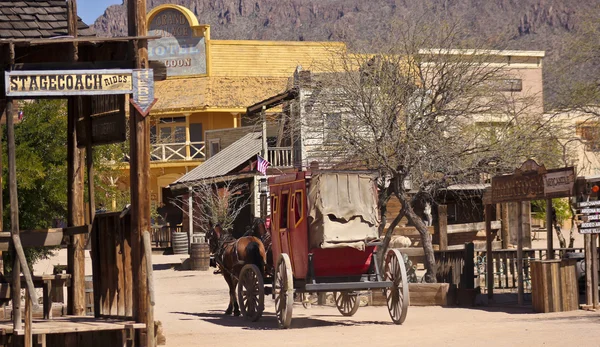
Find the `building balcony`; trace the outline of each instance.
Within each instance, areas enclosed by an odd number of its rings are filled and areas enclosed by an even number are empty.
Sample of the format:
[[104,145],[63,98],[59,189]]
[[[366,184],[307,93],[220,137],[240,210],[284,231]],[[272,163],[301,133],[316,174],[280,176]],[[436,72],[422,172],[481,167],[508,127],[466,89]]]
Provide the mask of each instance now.
[[292,147],[269,147],[267,150],[267,159],[273,168],[290,168],[294,166],[293,153]]
[[189,161],[206,160],[206,150],[204,141],[198,142],[168,143],[159,143],[151,144],[151,151],[150,153],[152,162],[162,162],[185,161]]

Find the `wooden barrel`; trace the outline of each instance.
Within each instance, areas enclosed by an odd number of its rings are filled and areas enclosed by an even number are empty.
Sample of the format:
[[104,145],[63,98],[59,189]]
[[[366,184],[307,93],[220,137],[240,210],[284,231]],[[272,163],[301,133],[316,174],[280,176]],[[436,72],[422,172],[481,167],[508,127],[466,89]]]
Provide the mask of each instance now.
[[203,243],[191,243],[190,269],[198,271],[206,271],[209,269],[210,259],[210,252],[208,243],[203,242]]
[[93,276],[85,276],[85,305],[86,309],[85,311],[85,315],[90,316],[94,316],[94,304],[93,283]]
[[173,254],[187,254],[188,252],[188,237],[187,233],[183,232],[172,232],[171,239]]

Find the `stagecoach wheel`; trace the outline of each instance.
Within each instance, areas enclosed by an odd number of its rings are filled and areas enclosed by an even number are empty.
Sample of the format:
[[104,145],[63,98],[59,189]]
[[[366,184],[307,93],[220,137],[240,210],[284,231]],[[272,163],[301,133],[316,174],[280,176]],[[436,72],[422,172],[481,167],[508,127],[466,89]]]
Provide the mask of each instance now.
[[259,268],[253,264],[247,264],[241,270],[237,289],[238,301],[241,313],[245,318],[253,322],[258,320],[262,315],[264,308],[264,282]]
[[406,271],[404,261],[404,259],[399,251],[395,249],[390,249],[387,254],[385,265],[384,280],[392,282],[392,286],[385,289],[385,293],[388,309],[393,322],[396,324],[402,324],[406,318],[408,309],[410,303],[409,296],[409,290]]
[[334,292],[334,299],[339,312],[344,316],[352,316],[358,311],[360,301],[357,293],[345,292]]
[[293,305],[294,300],[293,293],[293,280],[291,264],[288,254],[281,254],[278,260],[275,272],[274,287],[274,293],[276,313],[279,327],[284,328],[289,328],[291,324]]

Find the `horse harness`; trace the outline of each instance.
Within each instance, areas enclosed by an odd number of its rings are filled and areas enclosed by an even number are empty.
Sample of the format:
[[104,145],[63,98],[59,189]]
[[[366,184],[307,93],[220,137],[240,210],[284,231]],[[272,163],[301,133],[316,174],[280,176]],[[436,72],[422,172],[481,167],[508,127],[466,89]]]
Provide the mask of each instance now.
[[234,248],[232,253],[233,259],[233,266],[240,263],[239,255],[237,249],[237,244],[239,240],[234,238],[230,235],[224,235],[219,238],[218,243],[218,249],[215,255],[215,260],[217,264],[221,269],[223,271],[225,271],[231,275],[234,274],[226,268],[224,262],[224,258],[225,252],[229,246]]

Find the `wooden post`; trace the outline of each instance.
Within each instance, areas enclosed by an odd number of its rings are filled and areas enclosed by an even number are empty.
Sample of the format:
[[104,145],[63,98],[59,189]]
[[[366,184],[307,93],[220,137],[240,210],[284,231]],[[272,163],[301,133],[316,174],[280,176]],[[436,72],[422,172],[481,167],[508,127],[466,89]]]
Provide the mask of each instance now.
[[510,243],[509,226],[509,211],[508,204],[506,203],[502,203],[501,206],[501,235],[502,249],[508,249]]
[[33,347],[32,324],[32,302],[29,296],[29,291],[30,290],[26,289],[25,302],[25,322],[24,345],[26,347]]
[[188,190],[189,194],[188,201],[188,218],[189,216],[188,224],[189,228],[188,233],[188,249],[190,255],[191,253],[191,248],[193,233],[193,224],[194,226],[193,217],[193,188],[189,186]]
[[518,289],[518,304],[523,305],[524,288],[523,277],[523,213],[522,202],[518,202],[519,210],[517,224],[517,255]]
[[439,246],[439,250],[443,251],[448,249],[448,245],[447,222],[447,205],[437,205],[437,220],[436,229]]
[[553,236],[552,213],[552,199],[546,199],[546,213],[547,235],[547,249],[546,260],[550,260],[554,259]]
[[[67,115],[68,119],[67,158],[68,183],[67,190],[67,222],[68,226],[80,226],[84,224],[84,201],[83,197],[84,183],[83,152],[77,148],[77,122],[79,105],[77,97],[69,97],[68,102]],[[71,284],[68,288],[67,307],[67,313],[71,315],[85,315],[85,261],[84,248],[86,239],[85,235],[72,235],[70,239],[67,254],[67,272],[72,275]],[[77,10],[75,0],[67,0],[67,16],[68,34],[77,38]],[[73,62],[78,61],[78,47],[76,42],[70,46],[70,57]]]
[[592,260],[593,258],[591,252],[591,234],[584,234],[585,257],[585,261],[586,283],[586,303],[589,307],[593,307],[593,294],[592,279],[593,275],[592,270]]
[[590,251],[591,249],[592,269],[592,294],[593,308],[598,310],[599,306],[598,277],[598,249],[597,245],[598,239],[598,234],[592,234],[590,240],[591,238],[591,244]]
[[[15,152],[13,114],[13,102],[12,98],[7,98],[6,105],[7,136],[8,142],[8,163],[9,169],[8,176],[10,196],[10,205],[11,235],[19,234],[18,215],[18,201],[17,197]],[[11,287],[13,314],[13,329],[18,330],[22,329],[21,298],[20,260],[16,255],[14,244],[12,248],[13,256],[12,281]],[[10,49],[11,61],[14,61],[14,46],[11,42]]]
[[492,301],[493,297],[494,282],[493,269],[492,244],[491,221],[491,205],[487,204],[485,206],[485,217],[486,239],[486,274],[488,296],[488,300]]
[[[132,267],[134,311],[134,319],[138,322],[146,324],[146,330],[138,331],[137,340],[139,346],[155,347],[154,326],[153,308],[150,304],[147,279],[148,271],[146,266],[148,259],[144,249],[142,233],[150,229],[150,196],[148,188],[150,184],[150,128],[149,119],[141,115],[132,105],[130,111],[130,165],[131,189]],[[128,16],[128,32],[130,36],[143,36],[147,35],[146,20],[146,0],[132,0],[127,2]],[[149,68],[148,61],[147,40],[134,40],[131,53],[134,60],[135,69],[144,69]]]

